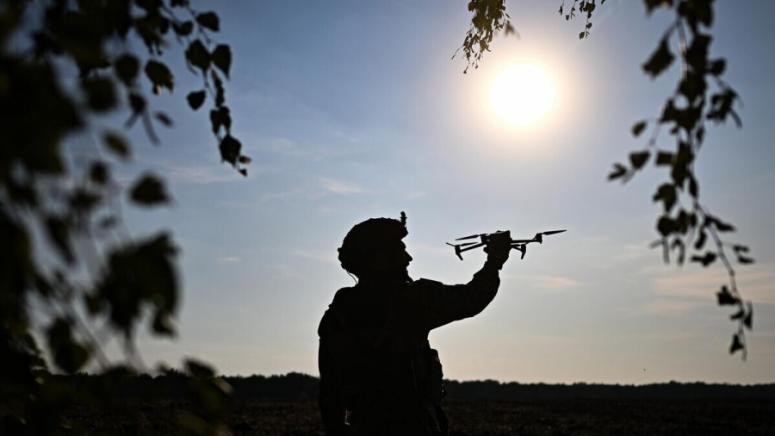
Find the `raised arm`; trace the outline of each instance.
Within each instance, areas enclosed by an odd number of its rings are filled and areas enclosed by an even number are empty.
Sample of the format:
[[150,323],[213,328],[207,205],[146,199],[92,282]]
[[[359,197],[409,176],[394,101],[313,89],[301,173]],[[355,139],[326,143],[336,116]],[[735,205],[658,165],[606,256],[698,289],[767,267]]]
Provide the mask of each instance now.
[[474,316],[481,312],[495,297],[500,283],[499,272],[508,257],[510,247],[508,241],[495,239],[484,249],[489,255],[484,265],[467,284],[453,285],[445,285],[438,282],[422,279],[415,283],[426,301],[427,321],[428,331],[454,321]]

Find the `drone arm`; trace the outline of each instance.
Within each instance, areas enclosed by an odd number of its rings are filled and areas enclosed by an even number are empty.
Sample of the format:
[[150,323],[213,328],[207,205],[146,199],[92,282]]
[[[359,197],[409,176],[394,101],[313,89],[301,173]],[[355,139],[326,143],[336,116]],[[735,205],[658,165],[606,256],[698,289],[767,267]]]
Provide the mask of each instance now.
[[520,259],[524,259],[526,252],[526,243],[522,244],[513,244],[512,243],[511,248],[516,250],[520,252],[521,254]]
[[467,251],[474,249],[479,248],[486,245],[485,243],[477,243],[477,244],[464,247],[461,247],[459,250],[461,253]]

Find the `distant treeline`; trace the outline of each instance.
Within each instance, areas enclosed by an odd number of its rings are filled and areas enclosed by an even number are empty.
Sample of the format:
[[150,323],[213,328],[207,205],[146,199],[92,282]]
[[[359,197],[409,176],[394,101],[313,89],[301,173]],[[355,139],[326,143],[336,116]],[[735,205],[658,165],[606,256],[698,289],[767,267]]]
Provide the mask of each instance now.
[[[756,399],[775,400],[775,383],[751,385],[688,383],[673,382],[643,385],[595,384],[578,383],[572,384],[526,384],[514,382],[505,383],[492,380],[462,382],[446,379],[447,398],[451,400],[478,400],[519,401],[585,398],[637,399],[655,398],[670,399]],[[102,376],[82,374],[57,377],[58,381],[80,390],[96,392],[108,390],[111,396],[142,399],[149,398],[176,398],[184,396],[188,388],[186,377],[173,370],[161,375],[138,375],[107,379]],[[223,377],[233,388],[234,395],[239,399],[258,399],[291,401],[316,399],[318,394],[318,377],[293,372],[285,375],[264,376],[260,375]],[[3,392],[4,396],[14,393]]]

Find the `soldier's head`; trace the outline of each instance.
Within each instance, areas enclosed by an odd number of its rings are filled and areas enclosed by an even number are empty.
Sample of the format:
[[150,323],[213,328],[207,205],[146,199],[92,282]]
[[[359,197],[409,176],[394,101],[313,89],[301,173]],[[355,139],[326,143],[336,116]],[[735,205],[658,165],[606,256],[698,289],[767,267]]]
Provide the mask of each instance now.
[[406,252],[406,247],[402,240],[407,234],[405,213],[401,212],[401,220],[386,218],[372,218],[355,225],[346,235],[339,250],[339,260],[343,268],[360,279],[376,279],[380,280],[393,279],[408,279],[407,267],[413,258]]

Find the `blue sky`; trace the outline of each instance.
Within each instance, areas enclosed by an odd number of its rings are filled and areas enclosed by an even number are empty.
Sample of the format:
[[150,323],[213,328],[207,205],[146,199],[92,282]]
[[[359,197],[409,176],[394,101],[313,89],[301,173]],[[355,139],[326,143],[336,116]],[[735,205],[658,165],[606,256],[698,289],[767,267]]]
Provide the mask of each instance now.
[[[772,115],[769,105],[775,100],[775,60],[770,52],[775,32],[769,23],[775,4],[762,1],[718,2],[712,54],[728,58],[727,79],[742,95],[744,128],[712,127],[697,165],[705,205],[740,228],[735,240],[751,245],[758,264],[739,268],[741,291],[756,304],[748,362],[726,354],[733,327],[726,310],[716,306],[714,292],[725,278],[722,269],[665,266],[659,253],[646,247],[656,236],[654,222],[659,210],[649,199],[664,174],[651,168],[623,187],[604,180],[612,164],[643,144],[628,133],[633,121],[655,116],[676,82],[676,67],[653,82],[639,70],[671,18],[664,11],[647,19],[642,2],[608,0],[595,19],[591,39],[577,40],[583,21],[567,23],[556,14],[557,2],[510,1],[510,13],[521,38],[499,38],[479,69],[463,75],[464,61],[450,58],[463,39],[470,18],[463,2],[230,2],[217,5],[224,29],[219,38],[231,44],[235,59],[227,92],[236,131],[253,160],[247,180],[220,163],[205,113],[191,113],[182,97],[197,84],[178,61],[175,95],[157,102],[174,116],[176,127],[161,133],[163,146],[153,148],[138,128],[133,134],[137,149],[134,169],[149,168],[167,176],[176,204],[161,212],[129,211],[129,226],[136,235],[170,227],[180,244],[185,291],[177,341],[141,340],[145,360],[176,365],[183,356],[201,356],[227,374],[304,372],[316,374],[317,322],[338,288],[353,284],[336,260],[336,249],[351,226],[369,217],[409,215],[407,246],[414,259],[409,274],[452,283],[468,281],[484,259],[474,254],[461,263],[443,243],[460,235],[504,229],[527,236],[542,230],[566,227],[569,231],[531,250],[525,260],[514,258],[504,267],[499,295],[481,315],[432,332],[448,378],[560,382],[604,382],[637,383],[672,380],[773,382],[775,363],[775,235],[770,229],[775,182]],[[556,105],[535,127],[511,129],[495,119],[488,104],[489,87],[499,71],[516,62],[540,63],[556,80]],[[665,135],[660,143],[673,146]]]

